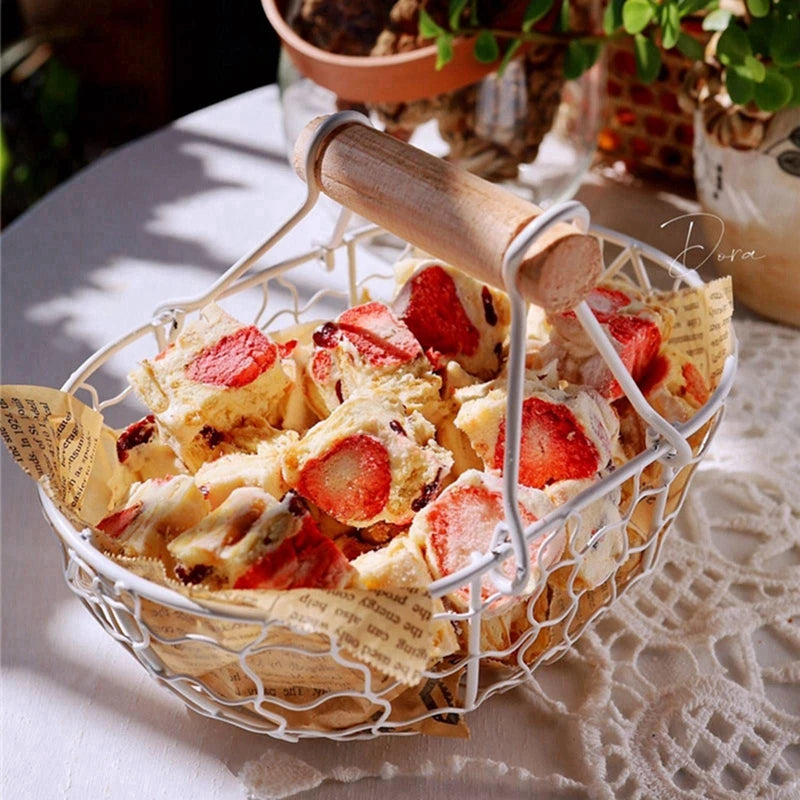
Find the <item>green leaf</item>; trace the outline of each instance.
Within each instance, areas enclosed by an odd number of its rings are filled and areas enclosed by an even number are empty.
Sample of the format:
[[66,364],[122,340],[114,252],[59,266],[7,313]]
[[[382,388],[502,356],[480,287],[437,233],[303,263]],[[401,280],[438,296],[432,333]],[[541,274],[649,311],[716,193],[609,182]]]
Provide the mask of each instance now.
[[437,58],[435,66],[436,70],[440,70],[453,59],[453,54],[452,35],[445,33],[437,37],[436,41],[437,51]]
[[686,33],[682,31],[678,34],[677,46],[680,52],[688,58],[694,61],[702,61],[704,57],[704,48],[698,40]]
[[585,70],[586,58],[586,54],[584,49],[580,42],[574,40],[569,42],[565,56],[564,65],[564,75],[569,80],[573,80],[580,76]]
[[679,0],[678,6],[681,16],[686,16],[695,14],[699,11],[711,8],[716,5],[715,0]]
[[736,104],[745,105],[753,98],[755,89],[755,83],[749,78],[743,76],[733,69],[726,70],[725,80],[726,88],[731,99]]
[[605,34],[609,36],[623,26],[622,12],[624,0],[610,0],[604,9],[603,18],[603,27]]
[[664,17],[662,33],[662,46],[668,50],[672,48],[676,45],[680,31],[680,18],[678,8],[675,3],[669,3],[664,5]]
[[[766,73],[766,69],[764,64],[752,55],[747,55],[745,57],[743,67],[748,71],[749,75],[756,83],[760,83],[765,79]],[[742,69],[740,67],[736,69]]]
[[637,34],[644,30],[654,17],[655,11],[654,6],[647,0],[627,0],[624,5],[622,10],[623,24],[627,33],[632,34]]
[[781,19],[774,28],[770,40],[770,50],[772,58],[775,64],[785,67],[790,67],[800,64],[800,15],[796,14],[794,16]]
[[779,110],[789,103],[793,95],[793,86],[790,80],[773,67],[768,67],[764,81],[755,85],[754,99],[760,109],[771,112]]
[[496,37],[489,30],[482,30],[476,38],[473,51],[476,59],[482,63],[491,63],[495,61],[499,58],[499,46]]
[[459,31],[461,24],[461,20],[462,14],[468,0],[450,0],[449,5],[449,20],[450,28],[454,31]]
[[10,150],[7,144],[5,136],[1,128],[0,131],[0,185],[4,185],[6,176],[11,168],[13,162],[13,158]]
[[753,52],[770,58],[771,50],[770,42],[772,37],[773,27],[773,19],[769,17],[760,19],[753,19],[748,27],[747,34]]
[[634,49],[637,75],[642,82],[646,84],[652,82],[657,76],[659,72],[661,64],[661,57],[659,48],[647,37],[640,33],[635,35],[634,40]]
[[710,31],[721,31],[726,29],[732,17],[732,13],[724,9],[716,9],[706,16],[703,21],[702,26],[703,30]]
[[585,65],[584,70],[588,70],[595,64],[603,49],[600,43],[596,42],[581,42],[586,55],[585,58]]
[[770,0],[747,0],[746,3],[748,9],[751,15],[756,18],[765,17],[767,16],[770,10]]
[[732,24],[724,30],[719,39],[717,45],[716,52],[720,62],[726,65],[743,63],[745,56],[752,54],[750,42],[743,30],[735,24]]
[[539,21],[549,13],[553,6],[555,0],[531,0],[526,9],[523,16],[522,29],[525,32],[529,32],[535,23]]
[[497,71],[499,76],[503,75],[510,61],[514,58],[522,43],[522,39],[514,39],[507,47]]
[[419,14],[419,35],[427,39],[435,38],[447,32],[437,24],[425,9],[420,9]]
[[569,29],[570,17],[570,7],[569,0],[563,0],[559,14],[559,30],[566,33]]
[[800,67],[795,67],[793,68],[781,70],[781,74],[789,81],[792,86],[792,97],[787,105],[790,107],[800,107]]

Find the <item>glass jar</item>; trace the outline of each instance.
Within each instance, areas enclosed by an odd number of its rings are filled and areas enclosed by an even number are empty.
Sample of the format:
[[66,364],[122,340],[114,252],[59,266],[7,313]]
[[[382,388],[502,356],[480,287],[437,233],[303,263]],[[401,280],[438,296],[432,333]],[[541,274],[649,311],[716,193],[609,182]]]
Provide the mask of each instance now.
[[563,48],[539,44],[509,64],[501,77],[494,73],[471,85],[431,98],[402,103],[353,104],[340,102],[335,94],[301,75],[282,51],[278,76],[287,142],[290,149],[305,124],[314,117],[348,107],[364,111],[378,127],[433,154],[445,158],[486,179],[502,183],[512,191],[543,207],[573,197],[593,158],[601,122],[604,75],[602,58],[576,81],[563,79]]

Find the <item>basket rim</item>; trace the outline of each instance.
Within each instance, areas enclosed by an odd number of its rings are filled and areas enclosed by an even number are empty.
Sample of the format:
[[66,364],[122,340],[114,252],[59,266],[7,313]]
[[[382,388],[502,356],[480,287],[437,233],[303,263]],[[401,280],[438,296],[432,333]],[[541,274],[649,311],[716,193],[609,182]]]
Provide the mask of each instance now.
[[[267,617],[262,610],[242,605],[215,603],[201,604],[180,592],[135,574],[94,546],[91,540],[92,534],[88,526],[79,531],[58,508],[39,484],[37,490],[43,514],[53,528],[69,558],[76,555],[95,571],[99,577],[113,583],[115,594],[131,591],[146,599],[189,613],[234,622],[264,621]],[[631,236],[596,225],[591,225],[590,232],[613,244],[639,253],[690,286],[699,287],[706,284],[694,270],[686,267],[662,251]],[[738,344],[731,320],[731,352],[726,358],[718,384],[704,405],[686,422],[674,426],[686,438],[698,431],[720,411],[732,387],[736,371]],[[570,514],[580,510],[594,500],[598,485],[602,485],[605,493],[669,453],[669,444],[663,440],[658,446],[641,452],[601,482],[594,483],[569,502]],[[566,519],[565,506],[561,506],[533,525],[526,533],[528,541],[552,529],[554,522]],[[150,328],[150,324],[135,328],[99,349],[77,368],[76,373],[104,351]],[[483,572],[491,568],[495,561],[502,562],[510,551],[510,543],[505,543],[490,560],[487,554],[476,568]],[[61,389],[66,392],[69,379]],[[432,581],[428,589],[437,582]]]

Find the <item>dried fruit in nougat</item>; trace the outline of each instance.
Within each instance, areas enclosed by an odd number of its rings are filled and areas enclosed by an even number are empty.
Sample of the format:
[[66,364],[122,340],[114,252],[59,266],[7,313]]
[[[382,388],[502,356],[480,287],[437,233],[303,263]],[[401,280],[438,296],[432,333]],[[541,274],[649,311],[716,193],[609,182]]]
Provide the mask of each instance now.
[[199,523],[172,541],[168,547],[177,562],[175,575],[188,583],[202,582],[217,588],[260,589],[322,588],[337,589],[347,587],[356,573],[333,542],[322,535],[302,501],[291,492],[280,502],[265,492],[255,487],[242,487],[234,490],[224,502]]
[[124,506],[103,519],[96,525],[97,531],[96,536],[103,549],[113,554],[134,557],[160,558],[168,565],[172,561],[167,546],[172,539],[201,520],[209,512],[209,505],[195,484],[191,476],[181,475],[172,477],[151,479],[134,486]]
[[396,266],[398,279],[404,281],[393,303],[393,310],[417,338],[434,365],[443,367],[449,359],[456,361],[468,372],[485,380],[496,377],[501,367],[502,348],[510,323],[510,305],[506,294],[470,277],[458,269],[432,261],[409,260]]
[[[636,382],[643,377],[671,330],[673,313],[653,300],[649,300],[629,282],[617,279],[607,284],[595,287],[586,299],[595,317],[610,337],[621,359]],[[622,397],[622,390],[593,344],[584,331],[573,311],[548,317],[553,329],[550,341],[533,360],[533,367],[539,366],[554,358],[558,358],[559,374],[572,383],[583,384],[596,389],[610,401]]]
[[343,523],[356,527],[366,527],[380,521],[396,524],[406,524],[413,515],[435,496],[452,465],[452,456],[434,441],[435,428],[417,412],[408,413],[395,397],[379,394],[374,396],[354,396],[344,402],[326,419],[317,424],[300,442],[288,448],[284,461],[284,477],[289,485],[328,514]]
[[283,369],[277,345],[254,326],[243,325],[213,304],[203,309],[198,320],[188,325],[172,344],[152,359],[145,359],[129,378],[134,389],[153,412],[165,437],[191,472],[220,455],[242,448],[236,441],[241,429],[269,429],[269,422],[276,420],[280,402],[289,387],[289,379]]
[[[604,471],[613,457],[619,426],[617,416],[606,400],[595,391],[584,387],[571,390],[552,389],[530,378],[525,384],[522,414],[522,433],[519,455],[519,480],[522,485],[534,488],[541,488],[561,480],[595,478]],[[482,387],[470,388],[455,420],[455,425],[467,435],[474,450],[482,459],[487,470],[501,474],[504,466],[506,393],[504,389],[487,384]]]
[[404,323],[397,319],[387,306],[378,302],[371,302],[345,310],[335,321],[322,324],[313,334],[314,349],[306,368],[306,391],[309,404],[320,417],[324,418],[349,397],[357,393],[378,391],[398,397],[409,409],[416,410],[438,400],[441,381],[431,370],[431,366],[416,338]]
[[117,457],[128,483],[139,482],[154,478],[176,475],[185,472],[185,468],[176,455],[175,451],[164,442],[161,436],[154,415],[149,415],[127,427],[118,436],[116,445]]

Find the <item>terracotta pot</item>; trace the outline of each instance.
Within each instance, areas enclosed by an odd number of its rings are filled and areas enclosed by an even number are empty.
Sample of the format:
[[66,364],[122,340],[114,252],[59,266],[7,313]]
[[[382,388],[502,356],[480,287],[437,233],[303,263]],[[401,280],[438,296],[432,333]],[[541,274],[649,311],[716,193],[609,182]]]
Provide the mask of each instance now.
[[444,93],[475,83],[496,69],[498,63],[486,64],[478,62],[473,55],[474,37],[461,37],[453,40],[453,60],[438,72],[435,68],[436,46],[431,45],[409,52],[388,56],[347,56],[330,53],[316,47],[303,39],[288,25],[283,16],[286,0],[262,0],[262,5],[269,20],[281,39],[285,50],[300,73],[344,99],[353,102],[408,102]]
[[697,192],[706,215],[703,221],[707,240],[713,249],[709,254],[718,272],[732,275],[736,300],[774,320],[800,327],[800,172],[800,109],[789,109],[778,113],[770,122],[763,143],[755,150],[739,150],[721,145],[707,133],[700,113],[696,114],[694,157]]

